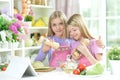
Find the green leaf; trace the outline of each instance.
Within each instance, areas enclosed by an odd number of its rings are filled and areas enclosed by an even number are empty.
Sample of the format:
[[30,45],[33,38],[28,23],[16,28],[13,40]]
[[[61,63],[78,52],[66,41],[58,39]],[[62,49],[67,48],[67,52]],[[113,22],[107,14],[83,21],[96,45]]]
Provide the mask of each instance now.
[[98,75],[103,73],[104,71],[104,67],[102,63],[99,62],[89,67],[86,71],[86,75]]
[[9,43],[10,39],[10,38],[6,36],[6,39]]
[[81,70],[80,75],[86,75],[86,69],[82,71]]

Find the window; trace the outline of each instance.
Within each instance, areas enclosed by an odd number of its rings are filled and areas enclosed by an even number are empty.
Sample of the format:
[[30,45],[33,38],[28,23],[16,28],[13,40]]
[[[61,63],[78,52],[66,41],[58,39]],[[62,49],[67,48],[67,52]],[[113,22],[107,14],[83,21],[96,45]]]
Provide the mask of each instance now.
[[112,47],[110,46],[118,45],[119,47],[120,43],[120,36],[119,38],[120,30],[120,26],[119,28],[120,22],[120,10],[119,3],[120,5],[120,0],[80,0],[80,13],[84,16],[88,26],[90,30],[95,37],[98,37],[98,35],[101,35],[106,44],[107,47]]
[[120,13],[120,9],[119,4],[120,4],[120,0],[114,0],[116,1],[112,0],[107,0],[106,3],[107,3],[106,6],[106,17],[107,27],[106,25],[107,29],[107,45],[110,46],[118,45],[119,47],[120,43],[120,36],[119,38],[120,30],[119,26],[120,24],[120,15],[119,17]]

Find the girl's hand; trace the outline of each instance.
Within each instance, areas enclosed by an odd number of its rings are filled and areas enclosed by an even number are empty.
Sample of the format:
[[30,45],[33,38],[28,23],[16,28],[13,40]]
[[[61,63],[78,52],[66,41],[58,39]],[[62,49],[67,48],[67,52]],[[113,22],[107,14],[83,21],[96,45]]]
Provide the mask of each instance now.
[[54,49],[58,49],[60,45],[58,45],[60,44],[56,42],[51,39],[45,39],[47,40],[43,43],[46,45],[50,46]]
[[92,55],[85,44],[83,43],[81,43],[77,48],[81,53],[82,54],[92,63],[90,64],[95,64],[97,61]]
[[42,51],[43,49],[44,54],[45,53],[50,50],[51,46],[47,45],[44,45]]
[[84,44],[86,43],[82,43],[81,41],[81,44],[76,48],[82,53],[80,54],[87,55],[90,53],[86,45]]
[[72,55],[71,53],[72,59],[76,60],[80,58],[81,54],[80,54],[75,50],[77,49],[73,50]]
[[[51,46],[52,45],[49,45],[44,42],[43,49],[42,49],[44,53],[45,53],[50,50]],[[54,40],[48,39],[49,41],[53,41]]]
[[105,48],[105,46],[102,40],[101,41],[101,37],[100,35],[97,41],[96,39],[96,44],[101,48]]

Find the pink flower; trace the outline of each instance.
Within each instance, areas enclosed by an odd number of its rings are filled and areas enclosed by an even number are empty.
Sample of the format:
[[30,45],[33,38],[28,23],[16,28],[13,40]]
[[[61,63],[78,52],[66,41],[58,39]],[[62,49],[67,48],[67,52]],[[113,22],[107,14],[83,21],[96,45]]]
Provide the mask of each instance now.
[[22,26],[27,26],[29,25],[24,22],[17,20],[19,21],[15,21]]
[[22,21],[23,19],[21,15],[19,14],[15,14],[14,17],[19,20]]
[[17,26],[15,27],[18,29],[22,28],[20,27],[22,26],[18,23],[16,22],[11,25]]
[[14,34],[18,34],[18,31],[15,25],[11,24],[9,28]]
[[27,41],[28,37],[28,35],[21,33],[19,33],[17,39],[22,40],[23,40]]

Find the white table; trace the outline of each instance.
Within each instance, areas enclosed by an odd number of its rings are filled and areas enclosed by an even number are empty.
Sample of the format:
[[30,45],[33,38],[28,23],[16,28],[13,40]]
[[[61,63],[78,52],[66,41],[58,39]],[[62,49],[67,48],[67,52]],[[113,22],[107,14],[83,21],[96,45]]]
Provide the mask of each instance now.
[[[38,77],[28,77],[20,79],[22,80],[120,80],[120,77],[118,75],[114,75],[106,74],[106,73],[101,75],[93,76],[84,76],[80,75],[68,74],[63,71],[59,70],[53,70],[55,71],[45,72],[38,72]],[[1,75],[3,73],[1,72],[0,72]],[[10,78],[9,80],[11,80]],[[15,80],[17,80],[16,78]]]
[[101,75],[91,76],[85,76],[79,75],[75,75],[71,73],[72,74],[68,74],[63,71],[57,70],[53,70],[55,71],[47,72],[40,72],[38,73],[40,78],[38,79],[41,80],[41,79],[48,80],[120,80],[120,77],[117,75],[115,75],[107,74],[107,72]]

